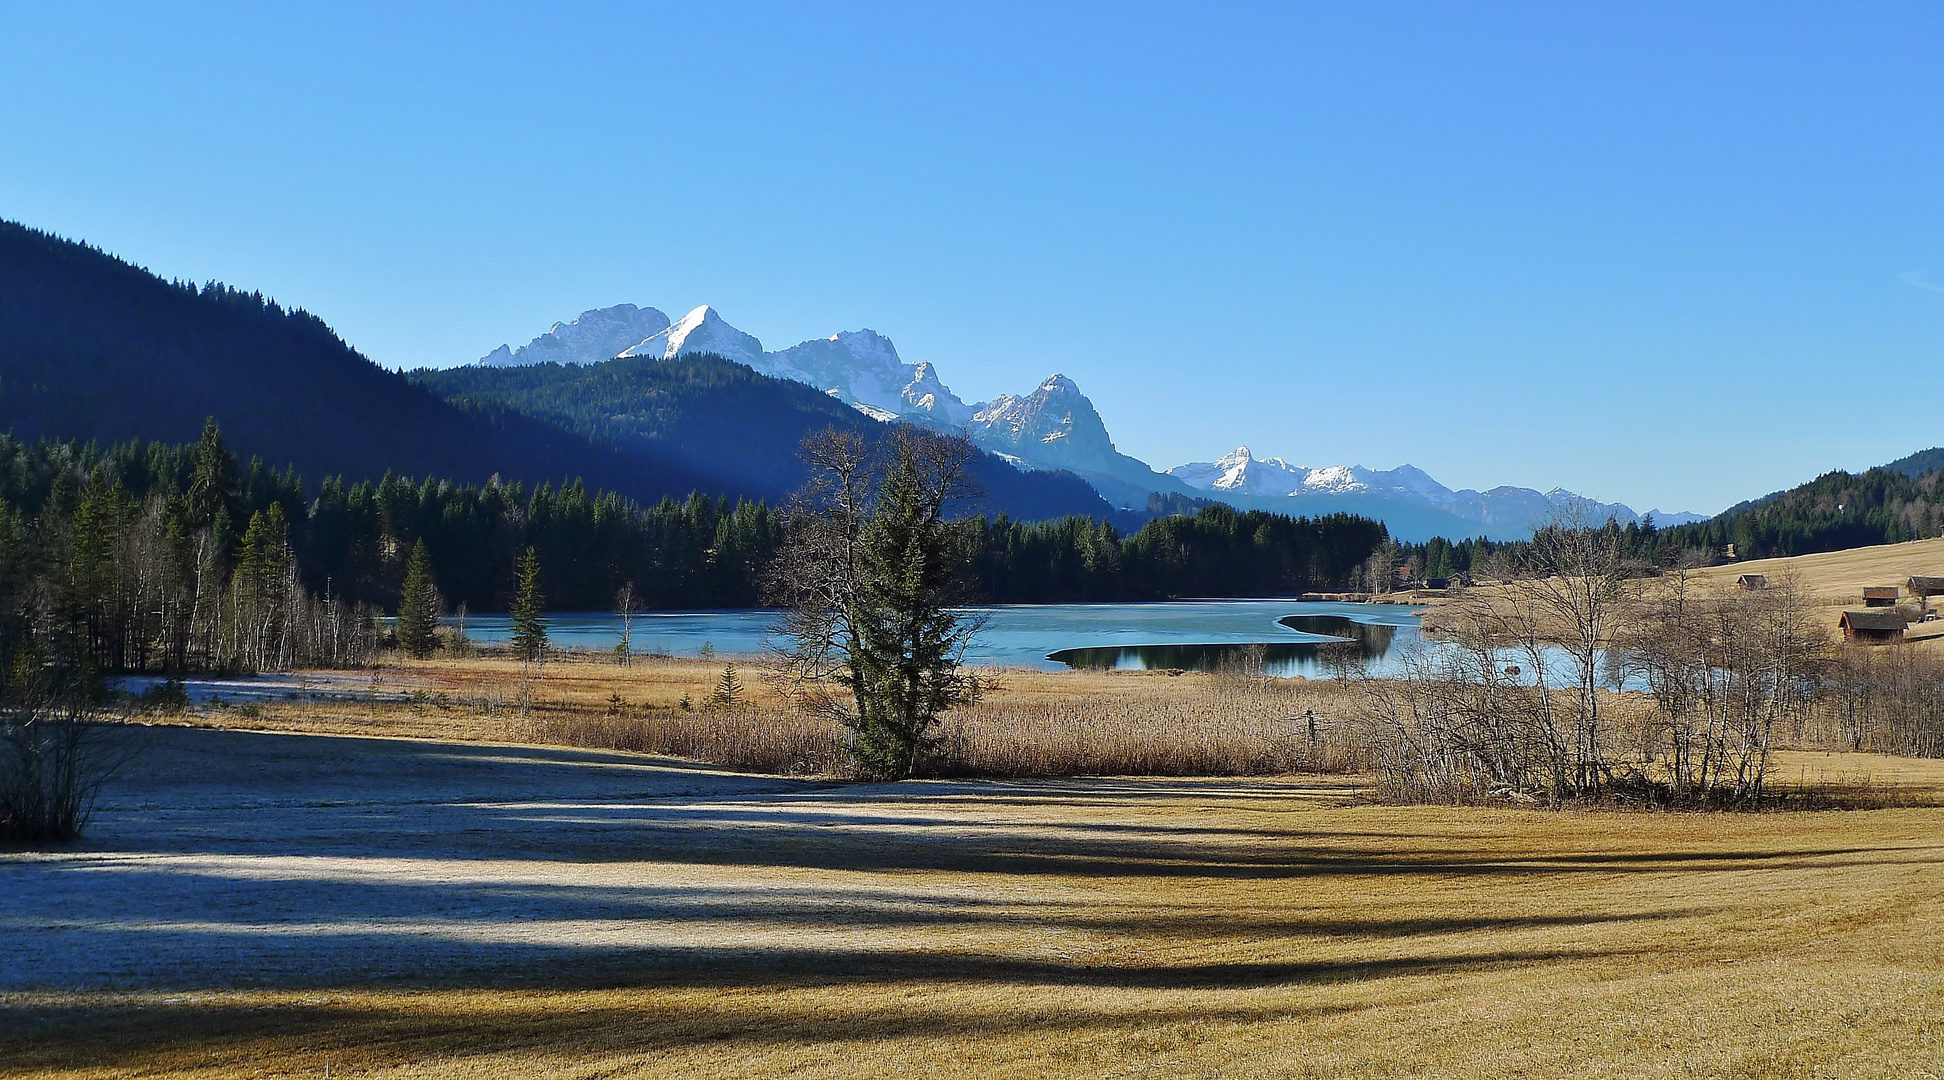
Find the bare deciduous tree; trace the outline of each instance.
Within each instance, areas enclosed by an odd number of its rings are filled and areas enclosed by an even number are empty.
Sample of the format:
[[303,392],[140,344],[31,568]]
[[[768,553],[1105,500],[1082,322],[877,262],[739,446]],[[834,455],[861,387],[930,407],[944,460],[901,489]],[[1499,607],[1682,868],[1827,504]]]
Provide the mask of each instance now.
[[1646,590],[1638,617],[1617,642],[1616,663],[1644,678],[1652,692],[1664,744],[1645,780],[1668,785],[1675,800],[1686,802],[1722,797],[1737,800],[1761,798],[1770,770],[1776,730],[1788,718],[1805,719],[1832,655],[1830,638],[1793,574],[1771,575],[1767,589],[1742,591],[1722,581],[1699,585],[1683,570],[1667,575]]
[[804,705],[829,712],[850,728],[852,756],[861,775],[900,779],[917,772],[930,748],[933,727],[940,713],[977,695],[978,683],[962,669],[964,653],[980,623],[951,609],[962,597],[952,561],[948,509],[974,493],[966,473],[974,452],[965,438],[899,428],[874,448],[856,434],[829,430],[806,440],[802,451],[813,477],[791,508],[789,539],[772,568],[770,594],[790,609],[780,632],[789,645],[781,651],[786,688]]
[[0,699],[0,842],[64,841],[77,837],[85,826],[98,789],[128,755],[128,741],[111,737],[79,672],[60,672],[41,666],[41,657],[31,650],[22,650],[15,662],[4,699]]

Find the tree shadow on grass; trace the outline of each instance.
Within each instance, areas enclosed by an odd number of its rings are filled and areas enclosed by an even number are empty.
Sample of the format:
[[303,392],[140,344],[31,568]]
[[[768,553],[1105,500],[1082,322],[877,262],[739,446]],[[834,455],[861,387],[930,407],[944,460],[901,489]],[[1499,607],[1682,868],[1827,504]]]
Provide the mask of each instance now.
[[[1620,953],[1498,950],[1479,954],[1334,962],[1095,967],[949,952],[792,951],[712,952],[702,964],[693,957],[589,957],[541,967],[536,977],[517,983],[491,979],[499,989],[517,988],[521,999],[510,1007],[502,997],[474,1013],[445,1001],[431,1009],[403,983],[306,989],[324,1000],[239,1005],[221,994],[197,1003],[147,997],[107,1001],[91,996],[0,1003],[0,1063],[17,1069],[165,1067],[173,1055],[206,1067],[227,1059],[249,1061],[277,1051],[329,1055],[332,1050],[352,1050],[388,1064],[439,1056],[567,1049],[575,1055],[635,1053],[734,1041],[738,1053],[797,1044],[843,1045],[896,1039],[1052,1035],[1065,1039],[1089,1031],[1149,1032],[1161,1027],[1310,1019],[1359,1011],[1370,1004],[1293,1004],[1286,1000],[1166,1003],[1147,994],[1108,1005],[1091,996],[1086,1005],[1045,1003],[1021,1010],[1012,992],[981,1010],[909,994],[917,987],[1085,988],[1142,991],[1242,991],[1539,967],[1562,961],[1613,958]],[[637,989],[759,991],[696,997],[656,997],[638,1004],[588,1003],[586,994]],[[794,1008],[777,1008],[774,996],[802,990],[830,992]],[[1388,1005],[1423,998],[1428,991],[1400,986]]]

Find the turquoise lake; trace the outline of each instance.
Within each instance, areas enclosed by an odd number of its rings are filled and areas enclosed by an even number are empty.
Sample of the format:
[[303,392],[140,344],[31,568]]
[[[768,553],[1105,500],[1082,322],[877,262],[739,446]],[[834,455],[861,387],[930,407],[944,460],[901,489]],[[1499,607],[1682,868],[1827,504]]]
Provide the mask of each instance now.
[[[1261,600],[999,606],[966,609],[987,619],[968,656],[972,663],[1056,670],[1072,667],[1212,669],[1243,645],[1262,645],[1266,670],[1284,676],[1320,674],[1318,646],[1353,639],[1370,669],[1379,675],[1404,648],[1418,640],[1417,616],[1424,608],[1396,605]],[[779,613],[768,610],[648,612],[634,617],[633,648],[638,652],[692,657],[705,654],[742,655],[764,652],[771,644]],[[621,619],[610,612],[548,614],[549,637],[559,646],[610,650],[620,639]],[[504,642],[511,633],[506,615],[469,616],[464,627],[469,638],[482,643]]]

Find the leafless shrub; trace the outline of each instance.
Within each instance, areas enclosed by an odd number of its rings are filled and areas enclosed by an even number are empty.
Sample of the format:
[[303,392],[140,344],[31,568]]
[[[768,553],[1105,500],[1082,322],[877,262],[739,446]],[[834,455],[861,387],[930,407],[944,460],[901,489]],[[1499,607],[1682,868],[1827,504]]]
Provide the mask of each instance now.
[[1440,628],[1446,646],[1405,657],[1396,679],[1364,679],[1356,728],[1387,795],[1408,801],[1461,801],[1490,795],[1555,803],[1601,796],[1614,777],[1607,760],[1607,676],[1603,656],[1626,612],[1628,575],[1618,528],[1595,529],[1572,519],[1569,507],[1560,521],[1534,535],[1519,575],[1498,588],[1466,591],[1443,611]]
[[1909,644],[1886,647],[1854,647],[1840,650],[1820,687],[1815,709],[1807,716],[1797,736],[1804,745],[1924,757],[1944,757],[1944,657]]
[[84,830],[99,788],[126,756],[127,741],[111,738],[111,730],[86,696],[70,686],[48,686],[42,679],[15,678],[9,700],[0,706],[0,842],[25,843],[72,840]]
[[1722,581],[1703,586],[1679,572],[1655,580],[1644,592],[1640,608],[1616,641],[1616,665],[1643,678],[1653,694],[1661,738],[1646,745],[1654,754],[1633,769],[1637,781],[1667,785],[1674,800],[1684,802],[1721,797],[1740,802],[1762,797],[1778,732],[1802,731],[1832,654],[1831,643],[1796,579],[1779,574],[1761,591],[1741,591]]

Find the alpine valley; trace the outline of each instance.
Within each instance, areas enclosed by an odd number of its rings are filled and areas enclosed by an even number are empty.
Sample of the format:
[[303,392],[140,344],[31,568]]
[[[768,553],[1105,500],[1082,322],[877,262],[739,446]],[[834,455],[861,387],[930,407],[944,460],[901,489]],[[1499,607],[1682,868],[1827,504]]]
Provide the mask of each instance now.
[[[968,432],[974,443],[1026,472],[1073,472],[1116,507],[1139,511],[1156,495],[1221,501],[1238,507],[1298,515],[1353,513],[1381,520],[1399,540],[1423,541],[1435,535],[1521,538],[1564,513],[1593,522],[1635,523],[1649,516],[1663,526],[1706,520],[1706,515],[1655,510],[1642,514],[1623,504],[1598,502],[1558,487],[1546,492],[1504,485],[1487,491],[1451,490],[1411,465],[1380,471],[1350,464],[1308,468],[1277,458],[1257,458],[1244,446],[1212,462],[1184,464],[1162,472],[1118,450],[1095,406],[1071,379],[1054,373],[1028,394],[968,404],[950,390],[931,363],[905,361],[889,338],[869,329],[839,332],[774,351],[727,322],[712,306],[698,306],[675,321],[658,309],[625,304],[585,311],[571,321],[559,322],[520,348],[502,345],[479,360],[476,369],[553,364],[584,367],[631,359],[665,360],[712,354],[775,378],[806,384],[876,420],[897,420]],[[421,372],[418,376],[443,394],[453,393],[451,372]]]

